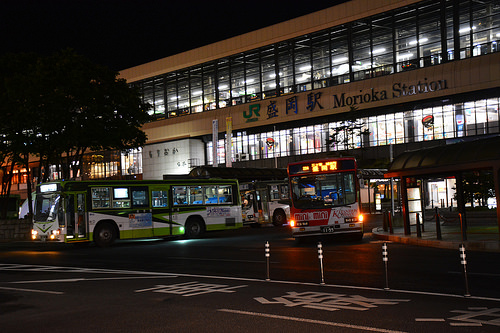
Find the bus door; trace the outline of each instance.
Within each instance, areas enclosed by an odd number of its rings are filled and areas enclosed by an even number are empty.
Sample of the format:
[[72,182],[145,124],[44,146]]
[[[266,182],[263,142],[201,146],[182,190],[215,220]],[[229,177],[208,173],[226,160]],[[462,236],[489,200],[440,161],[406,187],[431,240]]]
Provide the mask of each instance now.
[[66,200],[66,239],[68,242],[75,241],[84,240],[88,239],[88,218],[87,214],[85,210],[86,204],[86,192],[79,193],[72,193],[67,195]]
[[165,236],[173,234],[173,226],[172,222],[174,217],[170,208],[169,201],[169,187],[165,186],[150,186],[151,194],[151,200],[153,224],[153,236]]
[[264,223],[269,221],[269,197],[267,192],[267,188],[260,188],[255,192],[257,192],[257,196],[259,205],[259,222]]

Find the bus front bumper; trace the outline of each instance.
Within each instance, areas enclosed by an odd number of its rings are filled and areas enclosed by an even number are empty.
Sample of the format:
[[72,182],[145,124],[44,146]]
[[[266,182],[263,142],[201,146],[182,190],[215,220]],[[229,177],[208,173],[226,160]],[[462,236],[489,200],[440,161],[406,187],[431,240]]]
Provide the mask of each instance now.
[[316,236],[322,236],[340,234],[363,234],[363,223],[360,222],[356,223],[349,223],[339,224],[320,226],[310,226],[292,227],[292,236],[295,238],[301,237]]

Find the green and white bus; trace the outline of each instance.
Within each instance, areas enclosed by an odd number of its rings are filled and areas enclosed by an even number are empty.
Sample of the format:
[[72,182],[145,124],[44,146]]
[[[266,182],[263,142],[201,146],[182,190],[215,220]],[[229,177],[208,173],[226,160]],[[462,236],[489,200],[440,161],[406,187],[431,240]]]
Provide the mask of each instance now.
[[241,201],[238,181],[229,179],[180,179],[178,180],[147,180],[114,181],[56,181],[37,185],[32,234],[33,241],[76,242],[88,242],[93,241],[99,246],[109,246],[117,239],[129,239],[183,235],[189,238],[197,238],[207,231],[233,229],[242,227]]

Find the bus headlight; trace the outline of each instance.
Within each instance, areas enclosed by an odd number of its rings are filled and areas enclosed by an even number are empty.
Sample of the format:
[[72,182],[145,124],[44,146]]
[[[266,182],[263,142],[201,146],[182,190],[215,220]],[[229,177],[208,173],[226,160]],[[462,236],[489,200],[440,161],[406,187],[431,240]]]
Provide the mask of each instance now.
[[295,227],[296,224],[295,220],[291,219],[289,223],[291,227]]
[[52,230],[52,232],[50,236],[50,239],[53,240],[60,234],[60,230],[58,229],[56,230]]
[[361,222],[363,222],[364,217],[361,213],[358,217],[358,221]]
[[39,232],[33,229],[31,231],[31,236],[34,241],[37,237],[38,233]]

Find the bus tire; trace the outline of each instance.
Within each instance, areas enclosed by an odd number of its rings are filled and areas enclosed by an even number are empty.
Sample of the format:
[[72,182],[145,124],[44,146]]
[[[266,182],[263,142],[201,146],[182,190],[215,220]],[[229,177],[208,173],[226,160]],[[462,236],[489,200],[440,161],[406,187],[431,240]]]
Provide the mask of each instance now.
[[190,239],[195,238],[199,238],[205,231],[205,225],[202,219],[197,217],[191,217],[193,218],[189,218],[185,225],[185,236]]
[[115,229],[111,223],[110,223],[105,222],[100,224],[95,228],[93,236],[94,237],[94,241],[98,247],[109,247],[115,240],[117,236],[116,230]]
[[276,210],[273,215],[272,221],[274,226],[279,227],[286,223],[287,222],[286,215],[284,211],[280,209],[281,210]]

